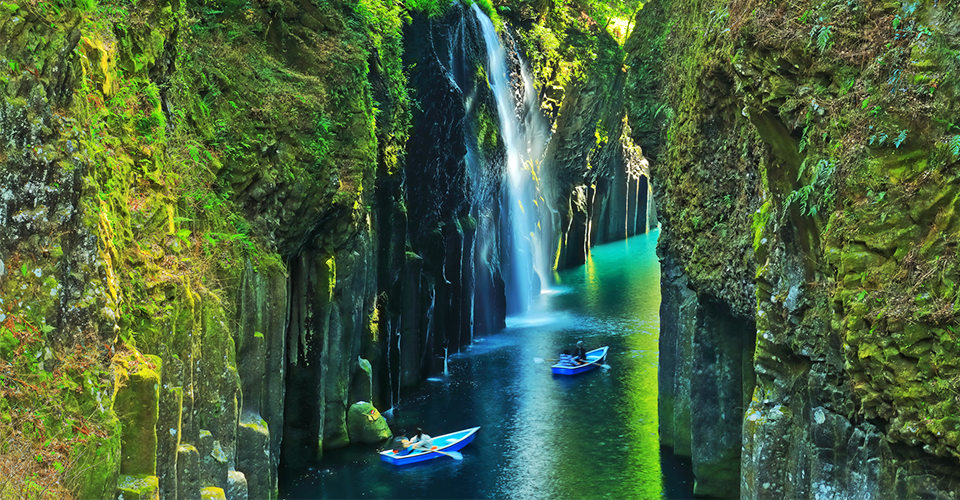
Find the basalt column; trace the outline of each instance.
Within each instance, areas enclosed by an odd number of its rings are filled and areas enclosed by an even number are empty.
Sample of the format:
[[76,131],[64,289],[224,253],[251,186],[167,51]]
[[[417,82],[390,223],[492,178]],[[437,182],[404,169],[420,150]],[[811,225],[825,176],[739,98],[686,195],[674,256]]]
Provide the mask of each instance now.
[[317,249],[306,249],[289,261],[289,312],[287,318],[287,386],[282,450],[285,464],[294,465],[306,463],[322,457],[322,449],[344,446],[350,442],[346,422],[348,406],[358,399],[351,394],[351,387],[364,388],[364,398],[368,398],[372,388],[363,384],[352,384],[356,376],[370,376],[362,367],[368,364],[363,360],[378,349],[373,330],[375,275],[368,264],[375,259],[368,231],[360,231],[333,254]]
[[677,455],[691,458],[696,482],[694,493],[700,497],[735,498],[739,495],[740,481],[741,426],[743,413],[753,392],[754,380],[752,361],[756,327],[752,319],[745,319],[732,314],[724,305],[709,297],[699,297],[683,274],[668,258],[663,263],[663,280],[661,310],[660,361],[659,369],[661,441]]
[[[495,221],[499,207],[496,201],[499,188],[498,145],[496,131],[489,128],[490,95],[478,73],[484,57],[475,18],[462,6],[455,6],[439,19],[417,14],[405,29],[404,63],[409,69],[411,87],[416,89],[420,106],[415,110],[402,183],[396,187],[392,205],[403,211],[402,219],[407,228],[403,251],[400,234],[389,228],[382,236],[389,236],[389,255],[381,260],[380,282],[383,316],[379,322],[380,333],[388,337],[381,354],[389,361],[389,368],[379,379],[400,387],[417,385],[427,374],[442,371],[444,358],[471,342],[475,328],[492,329],[502,323],[504,303]],[[396,388],[387,395],[396,400]]]

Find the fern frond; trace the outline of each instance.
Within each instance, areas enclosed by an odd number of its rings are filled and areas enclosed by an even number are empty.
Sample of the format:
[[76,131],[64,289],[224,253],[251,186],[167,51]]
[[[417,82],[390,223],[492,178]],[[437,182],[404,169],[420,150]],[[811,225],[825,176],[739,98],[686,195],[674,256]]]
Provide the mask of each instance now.
[[949,145],[954,156],[960,155],[960,135],[955,135],[950,139]]
[[799,168],[797,179],[798,182],[801,181],[803,174],[805,171],[807,163],[808,158],[804,158]]
[[830,41],[831,31],[830,26],[823,26],[818,33],[817,42],[818,47],[822,55]]

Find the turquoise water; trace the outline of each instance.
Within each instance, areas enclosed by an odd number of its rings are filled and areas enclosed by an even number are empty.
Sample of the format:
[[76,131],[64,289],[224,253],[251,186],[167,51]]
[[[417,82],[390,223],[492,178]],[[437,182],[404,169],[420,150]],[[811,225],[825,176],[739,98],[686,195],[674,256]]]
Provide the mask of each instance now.
[[[539,296],[526,316],[507,319],[507,329],[477,340],[466,352],[450,357],[449,374],[431,379],[418,391],[405,394],[392,413],[392,425],[412,431],[418,424],[432,436],[481,425],[475,440],[462,450],[463,461],[444,458],[399,468],[379,460],[375,447],[357,447],[326,452],[323,461],[310,468],[281,471],[281,495],[286,498],[487,498],[516,499],[545,498],[662,498],[664,494],[657,421],[657,371],[660,289],[659,264],[655,254],[657,230],[628,240],[595,248],[584,266],[559,273],[557,285]],[[583,340],[589,349],[609,344],[607,366],[573,377],[552,376],[550,366],[560,350],[572,348],[577,340]]]

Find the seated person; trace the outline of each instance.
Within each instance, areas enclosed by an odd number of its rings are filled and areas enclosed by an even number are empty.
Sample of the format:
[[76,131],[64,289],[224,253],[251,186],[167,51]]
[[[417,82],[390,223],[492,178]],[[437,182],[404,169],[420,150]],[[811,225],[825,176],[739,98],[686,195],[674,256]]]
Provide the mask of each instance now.
[[409,452],[409,447],[410,443],[406,435],[406,430],[400,430],[398,434],[392,439],[390,447],[394,453],[399,454],[405,454]]
[[565,366],[575,366],[578,364],[574,360],[572,355],[571,355],[569,350],[564,350],[559,356],[559,364]]
[[421,428],[417,427],[415,435],[410,439],[410,449],[417,449],[430,450],[433,445],[431,437],[423,432]]

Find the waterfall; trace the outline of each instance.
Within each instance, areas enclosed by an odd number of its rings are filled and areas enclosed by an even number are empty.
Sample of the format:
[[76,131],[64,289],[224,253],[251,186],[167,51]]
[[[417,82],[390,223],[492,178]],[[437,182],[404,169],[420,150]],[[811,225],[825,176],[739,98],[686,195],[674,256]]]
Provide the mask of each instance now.
[[492,22],[474,3],[472,8],[481,26],[488,54],[488,81],[495,97],[500,124],[500,133],[505,147],[508,203],[506,204],[511,231],[507,243],[510,271],[504,278],[507,285],[508,313],[519,313],[527,309],[531,296],[552,283],[552,268],[550,247],[552,242],[550,217],[552,210],[545,195],[549,190],[549,177],[541,174],[541,162],[550,130],[540,111],[534,85],[524,62],[520,60],[520,74],[523,90],[522,100],[518,103],[512,91],[506,52]]
[[651,220],[653,216],[653,198],[652,183],[650,182],[648,176],[647,185],[647,198],[645,220],[645,229],[648,233],[651,229]]

